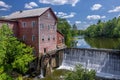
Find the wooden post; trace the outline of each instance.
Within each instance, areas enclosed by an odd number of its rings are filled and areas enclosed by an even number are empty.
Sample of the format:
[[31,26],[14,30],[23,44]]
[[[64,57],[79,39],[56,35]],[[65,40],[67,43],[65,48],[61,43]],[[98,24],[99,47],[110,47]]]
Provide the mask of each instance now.
[[41,56],[39,52],[38,60],[37,63],[38,61],[37,66],[37,73],[40,73],[40,60]]

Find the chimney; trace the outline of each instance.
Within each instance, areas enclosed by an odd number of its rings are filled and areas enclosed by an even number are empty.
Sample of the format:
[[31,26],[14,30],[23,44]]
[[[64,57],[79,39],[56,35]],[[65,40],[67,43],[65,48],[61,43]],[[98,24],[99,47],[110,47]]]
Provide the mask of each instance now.
[[18,12],[22,13],[24,11],[21,10]]

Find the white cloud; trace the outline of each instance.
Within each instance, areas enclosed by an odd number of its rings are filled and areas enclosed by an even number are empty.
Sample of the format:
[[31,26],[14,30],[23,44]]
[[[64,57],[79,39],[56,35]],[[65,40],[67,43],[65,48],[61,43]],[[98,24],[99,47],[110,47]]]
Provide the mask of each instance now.
[[26,3],[25,6],[25,8],[30,9],[35,8],[33,7],[38,7],[38,5],[34,2],[29,2],[31,3]]
[[66,21],[70,24],[71,24],[71,21],[69,20]]
[[80,24],[82,22],[80,21],[75,21],[76,24]]
[[76,13],[72,13],[74,12],[71,13],[68,15],[61,17],[64,18],[73,18],[74,17]]
[[87,18],[89,20],[93,20],[106,18],[106,16],[94,15],[88,15]]
[[3,7],[1,8],[0,9],[1,10],[5,11],[12,7],[13,6],[11,6],[2,1],[0,1],[0,7]]
[[120,17],[120,14],[117,16]]
[[54,13],[55,14],[57,14],[56,10]]
[[30,9],[34,8],[32,7],[28,4],[26,2],[25,7],[25,8]]
[[91,10],[98,10],[103,6],[100,4],[94,4],[91,8]]
[[102,19],[107,17],[105,16],[101,16]]
[[91,24],[94,24],[92,23],[91,23],[87,22],[89,23],[85,22],[81,22],[81,24],[76,24],[78,27],[78,29],[83,30],[87,29]]
[[41,3],[47,4],[58,5],[71,4],[73,6],[74,6],[81,0],[39,0],[40,4]]
[[0,11],[7,11],[9,9],[5,8],[1,8]]
[[61,18],[73,18],[74,17],[76,13],[72,12],[69,14],[63,12],[60,12],[56,13],[57,16]]
[[88,22],[84,21],[75,21],[76,25],[77,26],[79,30],[84,30],[88,28],[89,26],[93,24],[93,22],[91,21]]
[[1,1],[0,2],[0,7],[9,8],[12,6],[6,4],[5,2]]
[[67,13],[62,12],[58,12],[57,15],[59,17],[67,16]]
[[120,12],[120,6],[118,6],[113,9],[108,11],[108,13],[116,12]]

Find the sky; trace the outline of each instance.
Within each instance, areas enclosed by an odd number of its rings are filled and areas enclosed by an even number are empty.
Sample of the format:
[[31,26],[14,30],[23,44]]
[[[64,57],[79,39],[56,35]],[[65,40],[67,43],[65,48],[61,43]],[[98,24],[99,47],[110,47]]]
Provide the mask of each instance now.
[[120,0],[0,0],[0,16],[6,16],[16,11],[24,10],[28,10],[38,8],[47,7],[51,7],[54,12],[58,17],[62,18],[66,18],[67,20],[71,25],[76,24],[78,27],[78,29],[86,29],[89,25],[94,24],[96,24],[99,19],[101,19],[103,21],[107,21],[115,17],[116,17],[120,16]]

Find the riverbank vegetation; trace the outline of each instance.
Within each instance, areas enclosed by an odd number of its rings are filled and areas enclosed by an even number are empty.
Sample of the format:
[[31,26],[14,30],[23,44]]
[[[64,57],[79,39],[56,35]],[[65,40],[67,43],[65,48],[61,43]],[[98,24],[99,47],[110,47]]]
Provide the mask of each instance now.
[[100,19],[97,24],[94,24],[87,28],[84,33],[86,35],[84,36],[91,37],[102,37],[115,38],[120,38],[120,17],[116,18],[117,17],[113,18],[113,19],[106,22],[102,22]]
[[27,46],[23,43],[18,40],[13,36],[13,32],[9,28],[7,24],[3,24],[5,25],[1,26],[0,31],[0,80],[12,80],[19,75],[16,74],[25,74],[28,69],[28,65],[34,58],[32,54],[33,49],[31,47]]
[[48,75],[44,78],[39,80],[65,80],[63,79],[65,75],[69,72],[71,72],[69,70],[61,69],[56,69],[56,71],[55,69],[51,75]]
[[74,42],[74,38],[73,37],[77,35],[77,30],[72,28],[72,27],[76,27],[76,25],[71,26],[66,19],[59,18],[58,21],[57,29],[62,33],[63,33],[65,40],[65,44],[69,47],[71,47],[73,42]]
[[52,74],[45,77],[45,78],[39,80],[95,80],[96,76],[95,75],[95,71],[91,70],[90,71],[86,69],[82,68],[82,66],[81,65],[77,65],[75,68],[75,69],[76,70],[72,71],[61,69],[56,70],[58,69],[56,69]]
[[70,72],[65,76],[65,80],[95,80],[96,74],[95,76],[95,71],[94,70],[90,70],[90,71],[86,69],[82,68],[82,66],[81,65],[77,65],[75,68],[75,70]]

